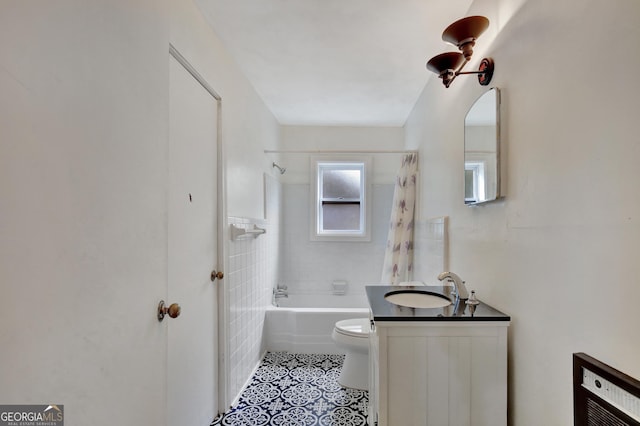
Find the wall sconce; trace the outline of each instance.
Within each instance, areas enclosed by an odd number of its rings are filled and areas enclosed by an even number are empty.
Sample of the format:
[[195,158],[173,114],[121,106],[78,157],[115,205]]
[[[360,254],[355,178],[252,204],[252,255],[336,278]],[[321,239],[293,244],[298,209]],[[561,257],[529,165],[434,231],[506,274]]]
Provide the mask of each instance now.
[[483,58],[480,64],[478,71],[471,71],[463,72],[462,70],[471,58],[476,39],[489,27],[489,21],[486,17],[480,16],[470,16],[459,20],[453,23],[446,28],[442,35],[443,41],[450,43],[458,47],[462,53],[456,52],[448,52],[437,55],[430,59],[426,65],[427,69],[439,75],[442,80],[444,85],[448,88],[452,82],[458,75],[469,74],[477,74],[480,85],[488,85],[491,80],[494,69],[494,61],[490,58]]

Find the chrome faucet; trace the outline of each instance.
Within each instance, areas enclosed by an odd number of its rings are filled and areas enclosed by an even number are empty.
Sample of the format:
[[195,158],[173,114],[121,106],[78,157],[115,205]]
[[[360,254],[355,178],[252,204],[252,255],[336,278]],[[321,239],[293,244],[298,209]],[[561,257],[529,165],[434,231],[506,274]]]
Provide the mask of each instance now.
[[469,298],[469,294],[466,288],[465,283],[458,275],[452,272],[446,271],[439,274],[437,278],[441,281],[445,279],[449,282],[453,282],[457,296],[457,299],[463,300],[467,300]]
[[282,298],[288,298],[288,294],[287,290],[288,288],[285,284],[285,286],[278,284],[276,289],[275,287],[273,290],[273,294],[275,299]]

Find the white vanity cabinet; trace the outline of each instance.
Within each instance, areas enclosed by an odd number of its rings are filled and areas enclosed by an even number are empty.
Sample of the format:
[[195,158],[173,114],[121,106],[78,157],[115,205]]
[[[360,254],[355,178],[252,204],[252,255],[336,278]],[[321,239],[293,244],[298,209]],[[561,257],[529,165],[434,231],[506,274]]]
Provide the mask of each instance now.
[[411,321],[375,321],[372,313],[372,330],[370,338],[370,399],[369,426],[507,426],[507,332],[509,321],[423,321],[415,319]]

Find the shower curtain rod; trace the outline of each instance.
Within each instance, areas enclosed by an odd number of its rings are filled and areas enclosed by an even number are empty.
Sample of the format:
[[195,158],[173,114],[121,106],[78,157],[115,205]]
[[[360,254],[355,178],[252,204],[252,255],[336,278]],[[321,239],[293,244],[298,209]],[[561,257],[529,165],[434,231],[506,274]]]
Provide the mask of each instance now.
[[407,154],[418,153],[418,150],[264,150],[264,154],[321,154],[325,153],[336,154]]

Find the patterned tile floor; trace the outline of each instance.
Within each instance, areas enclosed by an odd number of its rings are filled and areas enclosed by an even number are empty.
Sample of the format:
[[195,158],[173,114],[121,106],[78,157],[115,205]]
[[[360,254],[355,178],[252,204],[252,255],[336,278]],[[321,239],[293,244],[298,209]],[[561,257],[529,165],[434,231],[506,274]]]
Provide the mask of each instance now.
[[336,382],[344,359],[344,355],[306,354],[294,354],[282,352],[271,352],[266,354],[246,389],[242,392],[238,405],[212,423],[212,426],[261,426],[266,425],[291,426],[367,426],[368,392],[343,388]]

